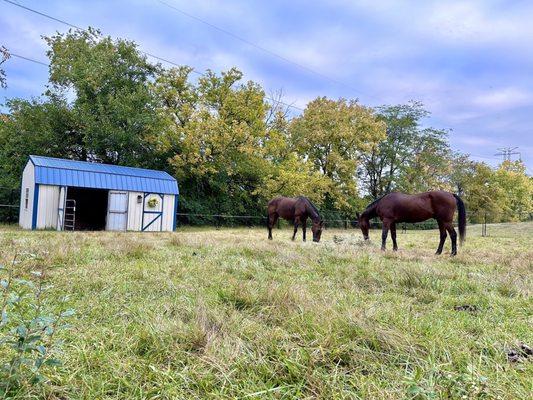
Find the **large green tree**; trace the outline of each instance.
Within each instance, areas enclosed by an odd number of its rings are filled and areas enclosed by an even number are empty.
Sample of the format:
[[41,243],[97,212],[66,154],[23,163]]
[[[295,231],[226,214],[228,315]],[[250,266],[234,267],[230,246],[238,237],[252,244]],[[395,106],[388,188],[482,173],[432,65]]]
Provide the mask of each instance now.
[[357,183],[357,169],[359,161],[362,155],[373,150],[385,135],[385,125],[376,119],[373,110],[359,104],[355,101],[342,99],[334,100],[321,97],[310,102],[307,106],[302,115],[293,120],[290,128],[292,145],[296,152],[314,165],[315,169],[325,176],[329,180],[330,184],[326,200],[326,206],[335,208],[348,212],[354,211],[358,196]]
[[378,117],[386,126],[386,137],[379,145],[362,154],[361,177],[364,183],[364,191],[369,194],[371,198],[376,198],[393,190],[402,190],[410,192],[432,189],[443,184],[448,168],[447,164],[450,154],[446,131],[422,126],[422,120],[430,114],[419,101],[401,105],[378,107]]
[[65,34],[58,34],[45,38],[49,48],[51,93],[73,94],[74,98],[69,106],[77,121],[82,135],[87,158],[109,163],[151,167],[161,166],[161,161],[154,150],[161,128],[160,117],[156,111],[155,96],[151,93],[150,85],[155,79],[158,68],[147,61],[146,57],[139,52],[135,43],[125,40],[101,36],[99,32],[90,28],[85,31],[70,31]]
[[262,88],[254,82],[242,82],[242,72],[232,69],[219,75],[209,71],[196,82],[192,83],[189,77],[191,71],[188,67],[165,71],[157,79],[154,90],[160,98],[160,110],[165,116],[166,126],[162,141],[162,151],[170,156],[170,163],[176,176],[180,179],[183,195],[183,204],[186,210],[197,212],[242,213],[258,212],[259,200],[256,194],[256,190],[268,170],[268,160],[265,154],[265,117],[268,106]]
[[62,97],[50,96],[46,100],[38,99],[29,100],[17,99],[8,100],[6,104],[8,111],[6,118],[0,120],[0,167],[2,171],[0,175],[0,186],[16,188],[20,183],[21,172],[30,154],[35,154],[56,157],[82,159],[86,153],[78,122],[66,101]]

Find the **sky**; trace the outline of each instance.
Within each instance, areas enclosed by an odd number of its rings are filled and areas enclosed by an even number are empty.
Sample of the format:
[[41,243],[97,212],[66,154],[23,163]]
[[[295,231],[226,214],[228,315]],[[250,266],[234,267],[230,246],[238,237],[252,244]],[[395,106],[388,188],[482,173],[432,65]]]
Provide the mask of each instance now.
[[[134,40],[141,50],[202,71],[209,69],[220,72],[236,66],[249,79],[259,82],[270,95],[282,90],[283,101],[300,108],[317,96],[356,98],[364,105],[402,104],[412,100],[421,101],[431,113],[425,125],[449,130],[451,148],[471,155],[472,159],[496,166],[502,159],[495,155],[501,147],[516,147],[527,166],[529,174],[533,172],[533,1],[455,0],[360,0],[302,1],[128,0],[107,1],[57,0],[11,0],[16,3],[82,27],[98,27],[104,34]],[[69,27],[0,0],[0,43],[13,53],[47,63],[46,45],[41,36],[66,31]],[[14,57],[4,64],[9,88],[0,91],[0,104],[13,97],[37,97],[44,91],[48,75],[47,67]]]

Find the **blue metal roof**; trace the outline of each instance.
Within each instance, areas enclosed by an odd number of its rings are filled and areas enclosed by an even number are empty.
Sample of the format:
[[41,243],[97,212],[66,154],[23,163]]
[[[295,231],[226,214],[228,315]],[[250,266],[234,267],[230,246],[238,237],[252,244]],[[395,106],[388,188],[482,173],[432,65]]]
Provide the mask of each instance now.
[[175,178],[165,172],[153,170],[105,164],[30,155],[30,161],[35,165],[35,182],[39,184],[92,188],[115,190],[134,191],[167,194],[179,194],[178,184]]

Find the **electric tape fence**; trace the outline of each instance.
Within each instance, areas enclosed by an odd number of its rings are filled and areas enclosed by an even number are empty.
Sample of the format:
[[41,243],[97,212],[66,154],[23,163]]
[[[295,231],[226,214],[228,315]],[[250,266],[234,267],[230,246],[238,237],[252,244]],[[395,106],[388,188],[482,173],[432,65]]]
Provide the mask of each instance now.
[[[185,226],[213,226],[217,228],[246,226],[250,227],[266,227],[268,220],[268,215],[238,215],[222,213],[198,213],[178,212],[176,215],[178,228]],[[516,222],[533,221],[533,211],[514,213],[495,213],[488,211],[479,211],[471,212],[467,211],[467,220],[469,225],[480,225],[484,236],[488,236],[487,225],[492,223],[505,222]],[[0,187],[0,223],[18,223],[20,194],[19,189]],[[355,216],[350,216],[338,210],[320,210],[324,223],[325,229],[358,229],[358,224]],[[410,230],[438,229],[437,221],[433,220],[415,223],[399,223],[396,228],[402,232]],[[374,218],[370,225],[372,229],[381,229],[382,225],[378,218]],[[291,226],[290,222],[279,219],[277,223],[278,228]],[[311,225],[309,221],[308,228]]]

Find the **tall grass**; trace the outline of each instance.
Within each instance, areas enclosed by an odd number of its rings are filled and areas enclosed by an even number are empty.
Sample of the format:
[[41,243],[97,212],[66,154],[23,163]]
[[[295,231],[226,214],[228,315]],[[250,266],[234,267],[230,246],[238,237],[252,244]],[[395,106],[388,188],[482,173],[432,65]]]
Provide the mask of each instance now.
[[30,251],[48,251],[47,270],[57,290],[70,295],[71,306],[77,310],[72,329],[64,337],[63,367],[54,372],[44,394],[28,390],[24,397],[74,398],[78,399],[241,398],[251,399],[354,398],[423,399],[446,398],[531,398],[533,369],[532,360],[508,361],[507,352],[519,343],[533,344],[531,325],[532,251],[533,224],[491,226],[491,238],[482,238],[473,229],[457,257],[433,255],[439,239],[435,230],[398,234],[400,252],[379,252],[378,232],[370,233],[374,242],[362,244],[358,231],[326,231],[320,244],[289,241],[290,230],[275,231],[274,241],[267,241],[264,229],[183,230],[176,233],[147,234],[26,232],[7,230],[0,235],[0,247],[9,242]]

